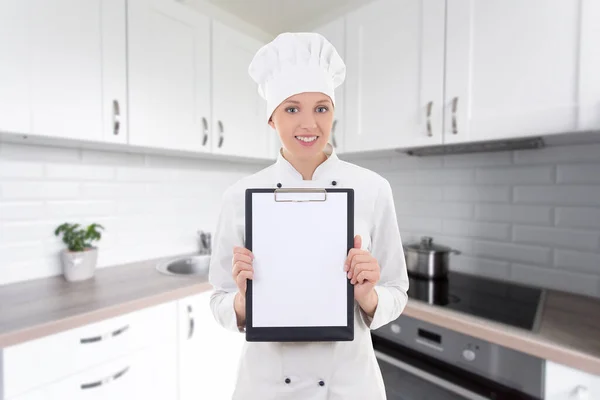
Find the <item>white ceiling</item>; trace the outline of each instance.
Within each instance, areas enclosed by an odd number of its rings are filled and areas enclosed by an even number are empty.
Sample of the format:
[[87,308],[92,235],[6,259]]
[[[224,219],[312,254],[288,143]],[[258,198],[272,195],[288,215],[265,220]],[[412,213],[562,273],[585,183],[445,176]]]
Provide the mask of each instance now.
[[374,0],[206,0],[210,3],[234,15],[248,23],[257,27],[268,34],[275,36],[281,32],[309,30],[346,12]]

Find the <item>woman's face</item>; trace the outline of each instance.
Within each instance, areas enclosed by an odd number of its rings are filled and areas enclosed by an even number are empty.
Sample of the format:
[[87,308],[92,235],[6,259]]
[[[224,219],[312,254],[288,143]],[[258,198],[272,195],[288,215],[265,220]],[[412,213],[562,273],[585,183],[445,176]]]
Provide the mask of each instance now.
[[307,92],[294,95],[282,102],[275,110],[268,124],[277,131],[280,137],[283,147],[296,158],[303,159],[310,159],[322,153],[329,139],[333,121],[333,105],[329,96],[316,92]]

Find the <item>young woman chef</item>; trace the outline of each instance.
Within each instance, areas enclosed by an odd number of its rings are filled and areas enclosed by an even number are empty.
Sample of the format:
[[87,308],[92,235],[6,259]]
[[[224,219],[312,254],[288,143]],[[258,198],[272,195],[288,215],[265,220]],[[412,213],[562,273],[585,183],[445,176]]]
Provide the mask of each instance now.
[[[386,398],[382,376],[373,351],[370,330],[378,328],[397,318],[407,303],[408,278],[391,188],[387,180],[367,169],[339,160],[328,141],[331,131],[335,104],[334,91],[345,79],[345,65],[333,46],[321,35],[313,33],[283,33],[259,50],[249,66],[249,74],[259,86],[259,93],[267,102],[267,121],[277,132],[283,145],[274,164],[251,176],[240,180],[225,192],[215,234],[209,279],[215,290],[210,302],[215,319],[227,329],[243,332],[245,324],[245,300],[246,280],[253,277],[252,253],[244,247],[244,219],[245,189],[251,187],[320,187],[347,187],[355,190],[355,248],[350,251],[344,267],[354,287],[355,307],[355,339],[349,342],[308,342],[302,343],[244,342],[233,399],[246,400],[378,400]],[[319,278],[314,276],[303,276],[301,271],[297,271],[298,280]],[[302,252],[302,243],[298,243],[298,251]]]

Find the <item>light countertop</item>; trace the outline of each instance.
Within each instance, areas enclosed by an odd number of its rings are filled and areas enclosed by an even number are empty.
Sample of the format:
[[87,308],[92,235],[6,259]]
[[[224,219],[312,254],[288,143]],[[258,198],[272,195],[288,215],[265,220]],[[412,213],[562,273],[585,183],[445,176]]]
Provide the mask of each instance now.
[[[40,279],[0,286],[0,348],[6,347],[92,323],[147,307],[201,293],[212,289],[211,285],[199,278],[187,276],[167,276],[156,271],[155,266],[160,261],[185,255],[185,254],[97,269],[95,278],[88,281],[69,283],[61,276]],[[600,376],[600,300],[547,289],[538,332],[532,332],[410,299],[403,314],[412,317],[516,350],[582,370]]]

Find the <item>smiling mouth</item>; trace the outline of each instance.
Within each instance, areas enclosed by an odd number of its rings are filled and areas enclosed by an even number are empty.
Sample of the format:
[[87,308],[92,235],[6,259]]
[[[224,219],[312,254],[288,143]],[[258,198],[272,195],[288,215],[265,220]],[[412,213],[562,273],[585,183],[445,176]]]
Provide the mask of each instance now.
[[319,137],[317,136],[295,136],[295,138],[303,142],[308,143],[313,142]]

